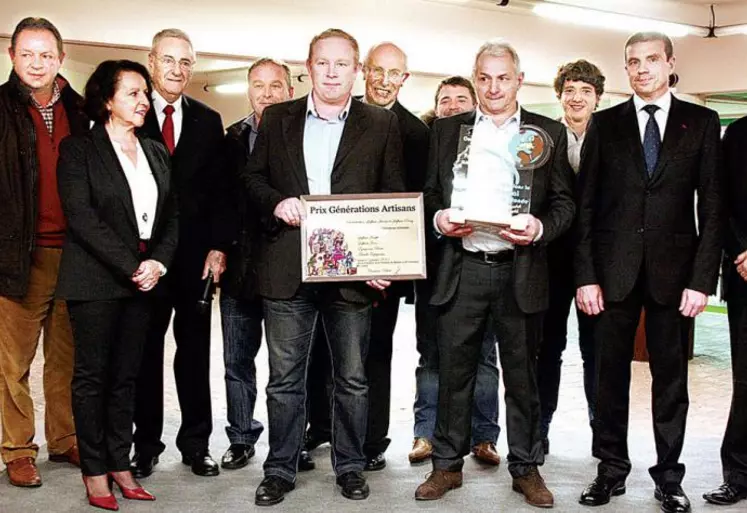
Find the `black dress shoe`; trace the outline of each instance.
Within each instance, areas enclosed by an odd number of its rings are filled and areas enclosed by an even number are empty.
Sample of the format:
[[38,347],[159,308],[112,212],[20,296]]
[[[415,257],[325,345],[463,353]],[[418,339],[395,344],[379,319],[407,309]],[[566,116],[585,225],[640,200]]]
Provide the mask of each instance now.
[[249,461],[255,454],[255,450],[252,445],[240,444],[231,444],[221,459],[221,467],[230,470],[240,469],[248,465]]
[[710,503],[720,505],[731,505],[747,498],[747,486],[736,484],[724,483],[717,488],[703,494],[703,498]]
[[661,502],[660,509],[666,513],[687,513],[691,511],[691,506],[688,498],[680,485],[675,483],[664,483],[666,484],[656,486],[654,495],[657,500]]
[[217,476],[220,472],[218,464],[213,460],[209,452],[198,453],[190,456],[191,455],[182,454],[182,462],[186,465],[190,466],[193,473],[196,475],[205,477],[210,476]]
[[302,472],[314,470],[315,468],[315,463],[307,450],[302,450],[299,456],[298,467],[298,471]]
[[268,506],[276,504],[283,501],[285,494],[291,491],[295,488],[295,484],[277,476],[269,476],[264,478],[258,487],[255,494],[255,504],[259,506]]
[[330,442],[330,437],[327,435],[323,435],[317,434],[310,430],[305,433],[304,442],[304,449],[307,451],[311,451],[324,444]]
[[133,476],[137,479],[146,478],[152,474],[155,466],[159,461],[158,456],[151,456],[140,454],[136,452],[133,456],[130,465],[130,469]]
[[368,498],[370,492],[368,484],[363,476],[362,472],[350,471],[336,478],[336,482],[341,488],[342,495],[347,498],[353,500],[363,500]]
[[616,496],[623,495],[626,491],[624,480],[617,480],[602,476],[597,476],[593,482],[582,492],[579,501],[580,504],[590,506],[599,506],[609,503],[612,496]]
[[380,453],[371,458],[368,458],[365,465],[364,470],[369,471],[376,471],[384,469],[386,466],[386,459],[384,453]]

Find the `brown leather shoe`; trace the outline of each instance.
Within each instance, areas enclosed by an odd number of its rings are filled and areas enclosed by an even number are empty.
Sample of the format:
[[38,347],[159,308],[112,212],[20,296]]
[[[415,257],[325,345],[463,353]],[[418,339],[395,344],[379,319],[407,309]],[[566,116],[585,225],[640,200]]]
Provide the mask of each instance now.
[[539,473],[537,468],[533,467],[526,475],[513,479],[512,487],[514,491],[521,493],[525,496],[525,502],[533,506],[545,508],[550,508],[554,506],[554,499],[552,494],[546,486],[543,479]]
[[20,487],[38,487],[42,485],[42,481],[35,463],[34,459],[30,457],[24,457],[9,462],[6,464],[9,480],[12,485]]
[[416,489],[415,496],[415,500],[433,500],[440,499],[447,491],[461,487],[463,477],[461,471],[456,471],[434,470],[428,475],[427,480]]
[[63,453],[57,454],[50,454],[49,457],[50,461],[57,462],[65,462],[80,467],[80,457],[79,450],[77,444],[75,444]]
[[501,462],[501,458],[497,451],[494,443],[490,442],[482,442],[472,447],[472,453],[478,460],[489,465],[498,466]]
[[411,464],[423,462],[431,457],[433,450],[432,443],[427,438],[419,437],[414,440],[412,450],[409,454],[408,457]]

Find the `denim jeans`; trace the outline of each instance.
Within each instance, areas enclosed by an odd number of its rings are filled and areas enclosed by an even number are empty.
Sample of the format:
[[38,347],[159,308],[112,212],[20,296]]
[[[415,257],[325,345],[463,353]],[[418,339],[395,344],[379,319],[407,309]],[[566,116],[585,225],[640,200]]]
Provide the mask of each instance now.
[[325,330],[331,361],[333,379],[332,408],[331,458],[334,471],[339,476],[347,472],[363,470],[365,463],[363,448],[367,425],[368,389],[364,366],[369,342],[372,305],[349,302],[340,296],[338,287],[333,285],[302,285],[291,299],[264,299],[264,309],[270,367],[270,375],[267,390],[267,402],[269,422],[269,452],[263,468],[266,476],[277,476],[290,481],[295,481],[307,417],[306,381],[317,319],[321,319],[320,327]]
[[[416,304],[416,326],[417,347],[420,357],[416,373],[416,397],[414,407],[414,436],[418,438],[422,437],[432,440],[436,421],[439,383],[438,368],[439,364],[438,351],[435,336],[435,325],[436,315],[434,307],[429,306],[426,299],[420,298]],[[477,374],[472,412],[471,437],[472,446],[484,442],[496,442],[500,434],[500,427],[498,423],[499,407],[498,389],[500,376],[497,363],[496,337],[488,330],[485,335],[482,347]]]
[[225,375],[228,425],[225,430],[231,444],[255,445],[264,428],[262,424],[253,417],[257,396],[256,372],[255,359],[261,345],[262,335],[262,306],[260,298],[249,300],[234,298],[222,292],[220,298],[221,324],[223,333]]

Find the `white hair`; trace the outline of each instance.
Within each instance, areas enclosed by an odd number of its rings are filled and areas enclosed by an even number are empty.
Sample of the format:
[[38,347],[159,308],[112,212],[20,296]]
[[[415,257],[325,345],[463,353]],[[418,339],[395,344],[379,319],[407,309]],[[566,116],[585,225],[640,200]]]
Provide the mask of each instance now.
[[514,47],[504,40],[497,39],[488,41],[483,44],[478,51],[475,57],[473,68],[473,78],[477,73],[477,64],[480,58],[484,55],[488,55],[498,57],[503,57],[507,55],[511,58],[515,65],[516,72],[517,74],[521,73],[521,68],[520,59]]

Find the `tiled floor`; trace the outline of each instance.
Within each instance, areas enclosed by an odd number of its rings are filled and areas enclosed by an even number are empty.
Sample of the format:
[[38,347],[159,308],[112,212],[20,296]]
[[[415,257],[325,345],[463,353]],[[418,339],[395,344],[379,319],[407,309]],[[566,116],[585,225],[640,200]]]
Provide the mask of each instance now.
[[[403,305],[396,335],[393,376],[391,437],[393,442],[387,454],[388,466],[384,471],[368,474],[372,492],[368,501],[354,502],[342,498],[335,487],[327,445],[315,451],[317,470],[299,476],[297,488],[274,511],[352,511],[537,511],[523,504],[521,497],[510,490],[510,478],[505,468],[483,468],[473,461],[466,462],[464,487],[433,503],[416,503],[413,499],[414,490],[430,469],[429,465],[410,467],[406,457],[412,441],[412,406],[415,385],[414,370],[417,360],[414,336],[414,317],[412,307]],[[747,511],[747,504],[725,509],[705,505],[699,495],[720,482],[719,448],[729,407],[731,387],[728,335],[725,314],[706,313],[697,320],[695,356],[690,366],[691,407],[683,460],[689,468],[684,485],[693,503],[694,511]],[[257,510],[253,503],[254,491],[262,476],[261,463],[267,451],[265,432],[258,445],[256,458],[247,468],[232,472],[224,471],[218,478],[198,478],[178,461],[179,455],[173,444],[179,420],[179,410],[171,372],[167,372],[165,440],[168,448],[153,476],[143,482],[159,498],[155,504],[121,503],[122,511],[184,512]],[[556,497],[556,511],[591,511],[577,504],[578,494],[595,474],[595,462],[589,454],[590,437],[582,386],[582,373],[575,323],[572,319],[565,359],[560,403],[551,432],[551,453],[541,471]],[[650,412],[650,378],[646,364],[635,363],[633,371],[630,447],[634,468],[628,482],[628,493],[604,507],[599,512],[653,512],[659,510],[646,469],[655,459]],[[45,485],[38,489],[24,490],[10,486],[4,476],[0,476],[0,513],[55,512],[75,512],[88,510],[78,471],[66,465],[49,463],[43,453],[39,459]],[[225,415],[221,336],[216,307],[213,318],[212,389],[215,428],[212,440],[213,455],[217,460],[228,445],[224,431]],[[266,419],[264,390],[267,380],[267,355],[264,347],[258,357],[260,397],[256,415],[260,420]],[[40,396],[41,354],[31,370],[40,438],[42,434],[43,400]],[[498,442],[501,455],[507,452],[504,435]],[[169,351],[173,354],[173,341],[169,342]]]

